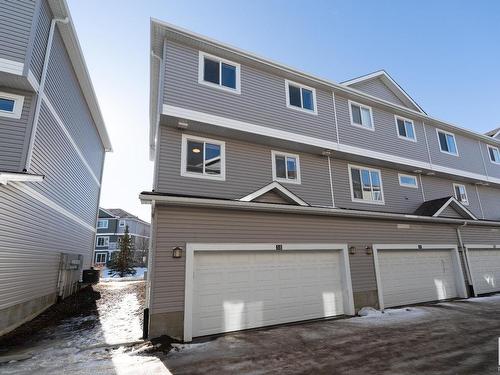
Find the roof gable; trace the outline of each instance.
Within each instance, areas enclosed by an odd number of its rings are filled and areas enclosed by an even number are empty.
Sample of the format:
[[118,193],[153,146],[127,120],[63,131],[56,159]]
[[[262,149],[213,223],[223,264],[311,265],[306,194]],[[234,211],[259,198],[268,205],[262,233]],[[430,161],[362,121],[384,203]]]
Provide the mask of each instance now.
[[457,218],[461,218],[469,220],[478,220],[472,212],[470,211],[461,203],[454,197],[447,197],[424,202],[414,213],[416,215],[423,216],[442,217]]
[[384,70],[382,70],[343,82],[341,84],[354,89],[379,98],[420,112],[426,114],[424,110],[403,90],[401,86],[394,81]]
[[243,197],[239,199],[240,201],[249,202],[271,203],[276,204],[288,204],[304,206],[309,206],[309,204],[277,182],[275,181]]
[[99,208],[99,218],[115,218],[116,216],[112,213],[105,209],[101,208]]

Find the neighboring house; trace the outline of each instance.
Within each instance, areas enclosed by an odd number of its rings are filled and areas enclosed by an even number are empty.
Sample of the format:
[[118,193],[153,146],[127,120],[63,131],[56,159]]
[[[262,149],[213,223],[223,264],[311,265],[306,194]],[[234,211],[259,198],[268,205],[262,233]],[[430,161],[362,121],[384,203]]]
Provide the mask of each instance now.
[[353,314],[362,306],[389,307],[500,291],[500,160],[498,131],[485,136],[431,117],[383,70],[340,84],[328,81],[153,19],[151,27],[150,152],[155,164],[154,191],[140,193],[141,202],[152,204],[152,241],[147,298],[150,337],[166,334],[189,341],[193,337],[295,321]]
[[97,228],[94,255],[94,265],[104,265],[111,257],[112,253],[119,250],[119,239],[122,238],[126,227],[128,226],[130,236],[134,245],[134,258],[138,265],[144,263],[143,257],[147,257],[149,248],[150,228],[150,224],[144,221],[122,209],[106,209],[100,208],[97,224]]
[[111,147],[98,104],[66,3],[62,0],[20,0],[16,1],[0,0],[0,286],[0,334],[5,333],[35,316],[55,302],[58,297],[63,298],[74,291],[83,269],[91,267],[104,155]]

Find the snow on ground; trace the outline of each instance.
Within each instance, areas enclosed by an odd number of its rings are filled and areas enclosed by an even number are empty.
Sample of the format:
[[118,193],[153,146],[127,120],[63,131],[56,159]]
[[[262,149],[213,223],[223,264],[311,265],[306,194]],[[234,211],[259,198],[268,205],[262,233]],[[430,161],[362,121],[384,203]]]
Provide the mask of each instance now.
[[127,281],[144,280],[145,273],[148,269],[145,267],[135,267],[136,273],[135,275],[129,275],[122,278],[117,275],[111,276],[109,273],[110,270],[106,267],[104,267],[101,271],[101,276],[100,281],[102,282],[113,281]]
[[404,308],[390,309],[386,309],[382,311],[371,308],[364,311],[365,315],[360,316],[349,319],[349,322],[355,323],[380,324],[392,324],[396,322],[404,322],[410,320],[417,319],[425,317],[428,313],[425,308],[415,307],[406,307]]

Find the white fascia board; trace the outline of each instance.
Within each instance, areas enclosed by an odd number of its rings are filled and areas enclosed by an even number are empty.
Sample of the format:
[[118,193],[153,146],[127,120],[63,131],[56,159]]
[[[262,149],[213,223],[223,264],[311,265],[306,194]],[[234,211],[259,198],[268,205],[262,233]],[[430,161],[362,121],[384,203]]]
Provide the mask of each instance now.
[[22,75],[23,73],[24,67],[24,63],[11,60],[3,58],[0,58],[0,71],[16,75]]
[[[152,18],[151,21],[151,42],[150,47],[153,52],[158,53],[159,51],[157,45],[162,44],[169,33],[172,35],[180,35],[198,42],[204,43],[254,61],[296,76],[317,84],[328,87],[333,90],[358,97],[360,99],[368,99],[372,102],[397,110],[405,114],[427,122],[435,123],[435,125],[447,128],[453,131],[457,130],[468,135],[481,140],[495,144],[500,144],[500,139],[491,139],[491,137],[473,131],[429,116],[419,111],[410,109],[379,98],[354,89],[348,86],[314,76],[291,67],[240,49],[179,27],[169,23]],[[161,32],[156,33],[152,32],[154,27],[158,27],[162,28]],[[158,72],[152,70],[150,74],[157,78]],[[155,102],[159,99],[151,97],[150,100]],[[156,79],[152,80],[157,84]]]
[[35,174],[15,173],[5,172],[0,172],[0,186],[1,184],[5,185],[10,182],[42,182],[44,178],[44,176]]
[[301,206],[309,206],[309,204],[275,181],[244,197],[240,198],[240,201],[244,202],[248,202],[252,201],[258,197],[270,191],[275,189],[280,191],[284,195],[290,199],[294,202]]
[[460,202],[455,198],[454,197],[450,197],[450,199],[432,216],[435,217],[439,217],[440,214],[451,204],[453,204],[453,208],[456,210],[462,211],[473,220],[478,220],[476,216],[470,211]]
[[150,194],[140,194],[139,198],[142,204],[164,204],[174,206],[185,206],[209,208],[234,209],[257,211],[280,212],[293,214],[316,215],[344,217],[352,217],[368,219],[379,219],[420,222],[441,223],[445,223],[461,225],[465,223],[473,225],[489,226],[500,227],[500,221],[482,221],[424,216],[368,211],[349,210],[336,208],[288,205],[268,203],[261,203],[236,201],[205,198],[179,197]]

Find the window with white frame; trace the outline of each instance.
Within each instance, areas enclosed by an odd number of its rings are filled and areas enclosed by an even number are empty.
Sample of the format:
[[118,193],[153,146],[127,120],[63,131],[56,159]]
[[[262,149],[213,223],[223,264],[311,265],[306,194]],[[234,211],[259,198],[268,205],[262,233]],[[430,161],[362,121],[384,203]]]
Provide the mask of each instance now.
[[488,151],[489,157],[491,162],[496,164],[500,164],[500,152],[498,148],[499,147],[496,147],[488,145]]
[[452,133],[437,129],[436,128],[438,137],[441,152],[453,155],[458,156],[458,151],[456,143],[455,135]]
[[381,175],[380,170],[364,167],[349,165],[349,172],[352,201],[358,201],[367,203],[384,204],[383,192]]
[[287,153],[276,151],[272,151],[272,166],[273,180],[283,182],[301,184],[299,155]]
[[310,113],[317,114],[316,99],[316,89],[300,84],[287,80],[285,80],[286,90],[286,99],[287,107],[290,108],[299,110]]
[[371,130],[374,130],[372,110],[371,107],[357,103],[352,101],[348,101],[351,123],[352,125],[364,128]]
[[120,228],[124,228],[126,225],[126,221],[122,219],[123,220],[119,220],[119,226]]
[[108,220],[106,219],[99,219],[97,223],[97,228],[100,229],[104,229],[108,228]]
[[105,247],[109,246],[109,237],[107,236],[98,236],[97,238],[97,242],[96,246],[99,247]]
[[453,184],[455,198],[460,202],[465,205],[468,205],[469,203],[468,199],[465,185],[461,184],[455,184],[457,183]]
[[106,263],[107,255],[106,253],[96,253],[95,259],[95,263],[98,264],[104,264]]
[[12,94],[10,93],[0,92],[0,116],[5,117],[20,119],[21,118],[24,101],[24,96]]
[[235,63],[200,51],[199,56],[199,83],[222,89],[231,92],[240,94],[240,64]]
[[399,182],[400,186],[414,188],[418,188],[418,185],[416,176],[404,174],[399,174]]
[[225,143],[221,141],[206,138],[184,135],[183,134],[181,156],[181,176],[204,178],[218,180],[225,180]]
[[397,127],[398,137],[403,139],[412,141],[416,142],[416,138],[414,124],[412,120],[396,116],[395,118]]

